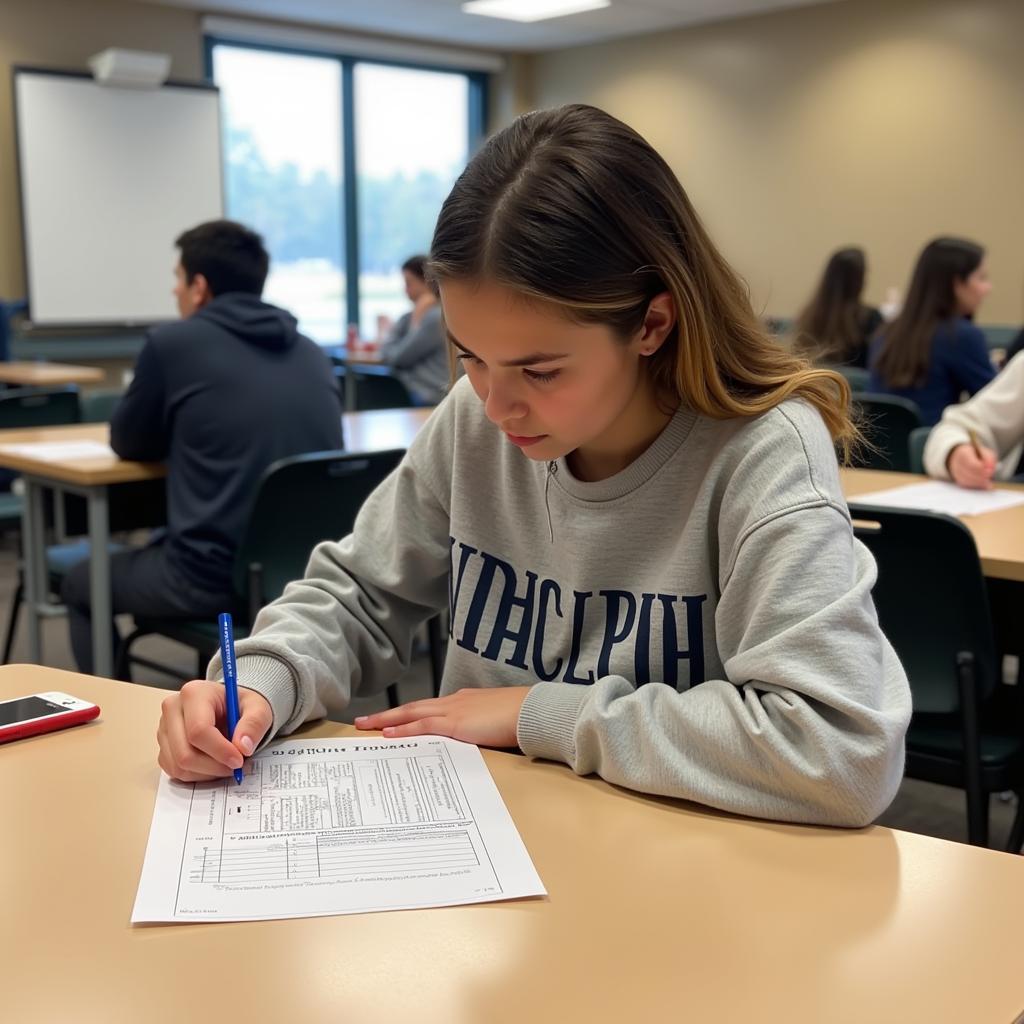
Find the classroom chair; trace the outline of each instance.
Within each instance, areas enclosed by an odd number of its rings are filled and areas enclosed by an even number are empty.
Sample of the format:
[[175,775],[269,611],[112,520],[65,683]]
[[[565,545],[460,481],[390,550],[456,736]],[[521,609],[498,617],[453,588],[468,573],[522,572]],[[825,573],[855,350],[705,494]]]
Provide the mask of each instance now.
[[121,390],[98,390],[85,392],[80,395],[81,421],[87,423],[105,423],[110,421],[113,411],[123,394]]
[[[232,611],[239,617],[235,629],[236,639],[245,637],[260,608],[281,594],[288,582],[302,578],[312,550],[320,541],[337,539],[351,532],[358,512],[366,498],[403,459],[402,449],[369,453],[324,452],[300,455],[280,460],[267,469],[260,484],[247,527],[236,556],[232,577],[237,605]],[[167,673],[164,665],[131,655],[132,646],[141,637],[158,633],[198,651],[197,677],[204,673],[206,662],[218,648],[217,622],[213,616],[208,620],[158,619],[137,618],[135,631],[122,643],[115,675],[121,679],[130,679],[130,666],[135,663]],[[439,689],[444,657],[440,622],[436,616],[428,622],[432,674],[436,693]],[[397,691],[392,685],[387,692],[393,707],[397,702]]]
[[988,845],[990,793],[1014,790],[1018,806],[1006,850],[1018,853],[1024,843],[1024,714],[1018,689],[1000,685],[997,678],[998,665],[984,577],[972,534],[958,519],[939,514],[850,503],[856,536],[870,549],[878,564],[878,578],[873,595],[882,629],[894,647],[909,677],[913,703],[912,721],[907,736],[906,776],[966,791],[968,843],[981,846]]
[[[72,425],[81,421],[78,389],[72,385],[68,387],[8,389],[0,392],[0,429],[13,429],[51,426]],[[17,584],[10,606],[3,645],[3,664],[8,662],[23,596],[23,570],[19,562]],[[0,528],[16,528],[20,526],[22,507],[22,497],[4,489],[0,494]],[[18,474],[0,470],[0,484],[7,488]],[[52,509],[48,509],[48,517],[52,521]]]
[[355,382],[355,411],[363,411],[413,407],[415,403],[404,384],[386,368],[348,367],[346,372],[354,374]]
[[910,472],[920,474],[925,473],[924,464],[924,450],[932,428],[927,426],[920,426],[911,431],[908,440],[908,453],[910,468]]
[[30,428],[42,426],[67,425],[80,422],[80,406],[78,389],[74,386],[47,388],[17,388],[0,392],[0,429]]
[[909,439],[912,431],[921,426],[921,413],[916,403],[901,397],[861,392],[855,392],[852,396],[853,411],[868,442],[855,458],[854,466],[864,468],[910,472]]
[[845,378],[852,392],[863,393],[868,389],[870,377],[868,370],[859,367],[844,365],[828,365],[823,368],[835,371]]
[[[108,520],[111,533],[117,533],[160,527],[166,524],[166,481],[161,479],[120,484],[110,489],[108,497]],[[88,525],[85,498],[75,494],[65,494],[62,498],[63,513],[58,531],[65,537],[79,538],[47,546],[46,553],[47,586],[55,613],[60,608],[59,601],[64,576],[79,562],[89,557]],[[2,665],[9,662],[24,596],[24,576],[20,565],[18,583],[12,598],[3,642]],[[48,494],[44,503],[44,524],[49,531],[58,523],[53,496]],[[111,555],[126,549],[126,544],[111,540],[109,547]],[[2,515],[4,495],[0,495],[0,515]]]

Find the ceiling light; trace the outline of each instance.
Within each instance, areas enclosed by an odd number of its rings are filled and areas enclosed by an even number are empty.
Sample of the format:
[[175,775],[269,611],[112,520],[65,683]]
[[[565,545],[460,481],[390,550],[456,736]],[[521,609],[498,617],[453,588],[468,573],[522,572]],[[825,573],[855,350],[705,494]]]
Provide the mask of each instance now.
[[468,0],[462,4],[462,12],[521,22],[535,22],[607,7],[611,6],[611,0]]

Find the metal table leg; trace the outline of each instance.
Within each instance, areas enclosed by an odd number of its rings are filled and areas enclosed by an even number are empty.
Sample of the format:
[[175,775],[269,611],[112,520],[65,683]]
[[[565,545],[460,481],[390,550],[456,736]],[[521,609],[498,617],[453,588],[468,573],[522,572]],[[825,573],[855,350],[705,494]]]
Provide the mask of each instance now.
[[45,547],[46,543],[43,510],[44,485],[25,475],[24,480],[25,490],[22,517],[22,536],[25,590],[25,605],[27,613],[29,648],[29,660],[35,664],[42,664],[41,614],[39,608],[47,596],[47,584],[45,560]]
[[109,516],[107,487],[97,486],[87,489],[87,508],[90,545],[90,595],[93,648],[93,671],[96,676],[113,678],[113,655],[111,635],[112,604],[109,541]]

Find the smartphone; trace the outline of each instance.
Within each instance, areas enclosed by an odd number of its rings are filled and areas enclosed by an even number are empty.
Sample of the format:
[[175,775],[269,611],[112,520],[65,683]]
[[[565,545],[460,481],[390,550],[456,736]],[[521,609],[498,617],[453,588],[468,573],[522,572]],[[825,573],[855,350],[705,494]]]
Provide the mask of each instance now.
[[47,692],[0,701],[0,743],[80,724],[96,718],[101,709],[96,705],[61,692]]

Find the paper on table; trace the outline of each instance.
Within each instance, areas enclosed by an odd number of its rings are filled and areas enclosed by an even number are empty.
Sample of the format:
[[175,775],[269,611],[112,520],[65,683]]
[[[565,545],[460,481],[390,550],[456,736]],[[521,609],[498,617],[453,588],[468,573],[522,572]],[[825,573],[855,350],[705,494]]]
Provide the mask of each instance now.
[[273,744],[251,760],[241,786],[230,779],[212,783],[185,784],[161,778],[132,922],[248,920],[331,915],[465,904],[545,894],[545,890],[476,746],[436,737],[393,740],[370,737],[366,739],[314,739]]
[[49,441],[26,443],[12,443],[0,445],[0,451],[24,457],[40,459],[47,461],[60,461],[91,458],[113,458],[115,454],[109,445],[98,441],[85,440],[64,442],[56,441]]
[[849,497],[850,502],[890,507],[917,509],[946,513],[954,516],[982,514],[1024,504],[1024,491],[997,489],[986,491],[965,489],[946,481],[928,481]]

